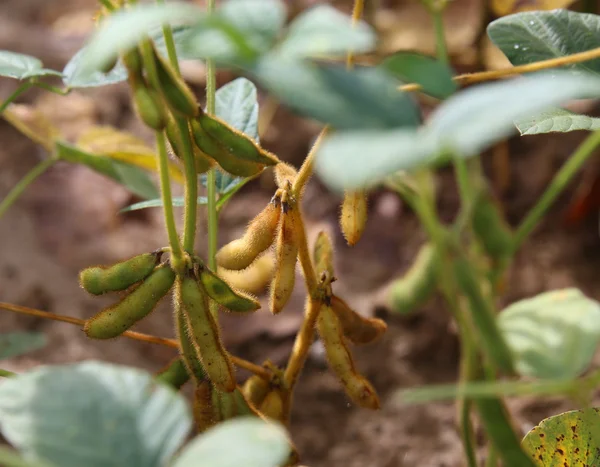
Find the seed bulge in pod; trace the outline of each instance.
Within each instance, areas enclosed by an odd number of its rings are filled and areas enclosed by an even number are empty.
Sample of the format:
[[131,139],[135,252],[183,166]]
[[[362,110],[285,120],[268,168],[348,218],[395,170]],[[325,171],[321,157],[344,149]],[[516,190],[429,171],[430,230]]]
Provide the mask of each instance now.
[[81,271],[79,275],[79,280],[81,287],[91,294],[96,295],[100,295],[109,292],[125,290],[134,284],[146,278],[155,268],[160,257],[159,253],[144,253],[125,261],[108,267],[104,266],[98,266],[87,268]]
[[274,240],[281,212],[279,200],[275,198],[250,222],[242,238],[234,240],[221,248],[216,255],[216,260],[219,266],[231,270],[241,270],[246,268],[262,253],[271,246]]
[[334,295],[331,298],[331,307],[338,319],[343,329],[343,333],[352,343],[357,345],[370,343],[376,340],[386,331],[387,327],[386,323],[380,319],[363,317],[358,313],[350,308],[345,301]]
[[151,313],[160,300],[169,292],[175,279],[175,273],[166,265],[157,268],[139,285],[119,302],[103,310],[99,313],[85,322],[84,330],[88,337],[98,339],[109,339],[120,335],[136,323]]
[[139,118],[150,128],[159,131],[164,129],[166,123],[164,113],[162,109],[162,101],[158,93],[151,89],[146,87],[142,84],[138,84],[135,80],[130,80],[132,88],[134,108]]
[[366,226],[367,216],[367,194],[363,191],[359,191],[353,192],[347,191],[344,196],[341,212],[340,221],[341,230],[349,245],[354,246],[360,239]]
[[200,266],[200,279],[206,291],[211,298],[224,307],[231,311],[238,312],[253,312],[260,308],[260,303],[250,296],[241,292],[235,290],[228,284],[218,276],[204,266]]
[[254,406],[258,408],[261,404],[269,391],[270,387],[269,382],[263,378],[257,375],[251,375],[246,381],[243,386],[242,391],[244,395]]

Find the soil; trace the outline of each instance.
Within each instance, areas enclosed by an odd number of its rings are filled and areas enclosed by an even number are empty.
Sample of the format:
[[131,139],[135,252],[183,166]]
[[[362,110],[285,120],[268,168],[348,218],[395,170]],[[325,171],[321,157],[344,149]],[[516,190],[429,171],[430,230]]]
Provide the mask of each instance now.
[[[384,303],[388,283],[406,271],[425,238],[413,213],[392,192],[380,191],[370,195],[369,221],[363,237],[355,248],[347,248],[337,225],[340,199],[313,178],[308,185],[304,206],[310,243],[323,228],[332,233],[336,248],[336,293],[365,315],[378,315],[386,320],[390,329],[378,343],[353,349],[359,370],[373,383],[380,395],[383,408],[375,412],[358,409],[347,401],[336,379],[327,368],[321,347],[316,342],[296,392],[291,431],[304,463],[312,467],[395,467],[400,466],[453,467],[462,465],[461,443],[455,424],[455,407],[448,402],[409,407],[399,402],[396,393],[403,388],[454,381],[457,377],[458,341],[442,300],[437,296],[412,317],[394,315]],[[77,271],[92,264],[107,264],[167,244],[159,209],[119,215],[117,211],[135,200],[124,188],[85,168],[59,163],[38,179],[0,221],[0,300],[79,318],[88,318],[111,300],[87,296],[77,284]],[[515,258],[500,305],[552,289],[576,286],[589,296],[600,300],[596,273],[600,255],[597,214],[575,229],[567,229],[561,221],[573,189],[558,201]],[[0,48],[39,56],[48,67],[60,69],[83,42],[89,29],[94,0],[47,2],[39,0],[5,0],[0,3]],[[21,371],[43,363],[57,364],[95,359],[137,366],[155,372],[173,357],[172,349],[121,339],[104,342],[88,341],[78,327],[1,312],[0,325],[3,331],[42,330],[51,340],[48,348],[2,364],[8,370]],[[558,168],[585,135],[581,133],[515,138],[506,143],[510,161],[508,182],[500,194],[508,221],[515,225],[533,204]],[[59,97],[31,90],[19,102],[41,104],[70,140],[90,124],[110,124],[149,137],[132,115],[124,84]],[[259,363],[268,358],[281,364],[286,360],[303,313],[304,289],[298,285],[286,311],[276,318],[260,311],[250,318],[223,317],[224,339],[233,353]],[[279,108],[262,144],[298,167],[320,127]],[[46,154],[5,122],[0,120],[0,198]],[[270,174],[244,188],[223,211],[219,234],[220,245],[240,235],[248,221],[261,210],[274,191]],[[568,400],[543,398],[510,400],[517,422],[524,432],[548,416],[574,407]],[[438,176],[439,210],[447,222],[455,215],[458,201],[450,170],[442,170]],[[165,303],[136,329],[161,336],[173,336],[169,303]],[[483,160],[492,181],[500,179],[494,156],[487,153]],[[0,99],[10,95],[18,83],[4,78],[0,82]],[[221,73],[220,84],[231,78]],[[202,229],[198,245],[203,253]],[[196,89],[201,96],[201,78]],[[585,173],[596,173],[591,165]]]

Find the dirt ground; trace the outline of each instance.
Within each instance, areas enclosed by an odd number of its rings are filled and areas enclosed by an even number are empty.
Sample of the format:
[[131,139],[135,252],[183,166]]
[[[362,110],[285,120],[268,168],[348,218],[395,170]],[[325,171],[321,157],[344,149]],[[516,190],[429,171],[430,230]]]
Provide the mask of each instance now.
[[[378,343],[354,349],[359,369],[371,380],[381,396],[382,408],[375,413],[350,406],[335,378],[327,369],[321,348],[316,343],[296,392],[292,434],[306,465],[313,467],[453,467],[461,465],[462,449],[454,421],[454,405],[445,403],[404,407],[393,396],[401,388],[453,381],[457,377],[458,344],[441,300],[437,297],[413,317],[391,315],[385,304],[385,290],[390,281],[407,270],[424,236],[413,213],[392,193],[382,191],[371,194],[368,226],[362,240],[353,249],[346,246],[336,224],[340,199],[327,191],[316,178],[310,181],[304,204],[310,242],[322,228],[332,233],[336,244],[336,292],[363,314],[383,316],[390,328]],[[77,271],[91,264],[112,262],[167,244],[159,209],[119,215],[118,210],[134,201],[126,190],[85,168],[60,163],[40,178],[0,221],[0,300],[79,318],[88,318],[111,299],[90,298],[77,286]],[[598,220],[595,215],[576,229],[567,230],[560,221],[571,194],[566,194],[557,202],[549,216],[520,251],[511,269],[502,305],[547,290],[575,286],[593,298],[600,299],[596,273],[600,258]],[[48,66],[60,69],[82,43],[89,29],[94,0],[45,1],[37,0],[5,0],[0,3],[0,48],[36,55]],[[43,330],[51,340],[48,348],[4,364],[5,368],[19,371],[44,363],[60,363],[97,359],[159,370],[173,355],[172,349],[121,339],[101,343],[88,341],[75,326],[0,312],[0,323],[3,332],[21,330]],[[507,217],[513,225],[520,220],[571,151],[585,136],[579,133],[509,140],[510,180],[501,197]],[[109,124],[149,136],[131,114],[124,84],[59,97],[31,91],[20,102],[39,102],[70,138],[93,123]],[[252,317],[223,317],[225,340],[233,353],[260,363],[267,358],[284,363],[302,316],[304,293],[300,278],[291,303],[283,314],[274,318],[262,310]],[[299,166],[319,127],[279,109],[262,143],[285,160]],[[4,122],[0,120],[0,199],[45,153]],[[220,245],[240,235],[247,221],[260,211],[274,191],[270,173],[244,188],[223,212],[219,236]],[[547,399],[509,401],[524,432],[547,416],[574,407],[567,400]],[[439,208],[445,220],[451,220],[458,203],[450,172],[442,171],[439,176]],[[142,331],[168,337],[173,335],[168,302],[137,328]],[[5,98],[18,85],[12,80],[0,79],[0,98]],[[488,154],[484,160],[490,177],[497,173]],[[198,244],[201,252],[204,244],[201,229]],[[223,74],[218,79],[223,84],[229,77]],[[201,69],[192,67],[190,73],[201,73]]]

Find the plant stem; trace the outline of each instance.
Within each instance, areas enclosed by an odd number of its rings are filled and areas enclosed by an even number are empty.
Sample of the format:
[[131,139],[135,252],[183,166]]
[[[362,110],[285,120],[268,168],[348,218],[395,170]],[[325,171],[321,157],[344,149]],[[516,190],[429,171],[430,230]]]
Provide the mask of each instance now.
[[[163,206],[163,211],[171,249],[171,255],[175,262],[182,260],[183,253],[177,232],[173,213],[171,189],[170,184],[168,168],[168,156],[166,146],[164,133],[156,130],[155,135],[158,152],[161,195]],[[174,264],[175,268],[178,265]]]
[[552,181],[536,204],[530,211],[520,225],[515,233],[513,251],[518,250],[527,236],[531,233],[557,197],[561,194],[573,177],[579,170],[593,153],[600,143],[600,130],[597,130],[586,138],[564,164],[560,170],[554,177]]
[[32,84],[35,86],[48,91],[59,95],[64,96],[69,94],[71,90],[69,87],[61,88],[47,84],[47,83],[36,81],[32,81]]
[[193,253],[195,240],[196,230],[198,187],[198,182],[195,165],[194,155],[187,122],[184,118],[175,116],[178,126],[180,137],[182,143],[185,175],[185,194],[183,249],[189,253]]
[[329,130],[329,126],[325,126],[317,137],[310,151],[299,170],[296,179],[292,188],[292,191],[297,200],[301,199],[302,192],[308,180],[312,174],[313,170],[314,159],[319,147]]
[[0,369],[0,377],[8,378],[12,377],[17,376],[17,373],[12,372],[8,370]]
[[0,203],[0,219],[10,207],[18,198],[30,184],[34,181],[56,162],[58,162],[56,158],[51,157],[41,161],[35,166],[20,180]]
[[434,24],[435,33],[436,41],[436,51],[438,60],[446,64],[449,64],[449,59],[445,37],[444,30],[443,17],[443,13],[444,7],[437,7],[429,10],[432,17]]
[[[494,80],[505,77],[534,72],[592,60],[600,57],[600,47],[586,51],[562,57],[550,59],[524,65],[516,66],[506,69],[473,73],[462,74],[454,77],[453,80],[462,85]],[[410,83],[399,87],[398,89],[405,92],[421,90],[421,86],[415,83]]]
[[0,104],[0,114],[2,114],[11,103],[18,97],[34,85],[30,82],[25,82],[18,87],[5,101]]

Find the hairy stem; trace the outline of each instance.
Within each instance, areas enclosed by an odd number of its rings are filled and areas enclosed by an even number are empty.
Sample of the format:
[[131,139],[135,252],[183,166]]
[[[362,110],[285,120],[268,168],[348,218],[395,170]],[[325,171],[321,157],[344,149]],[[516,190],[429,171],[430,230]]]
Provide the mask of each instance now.
[[324,138],[327,134],[329,130],[329,126],[325,126],[316,139],[309,153],[305,159],[299,171],[293,186],[292,191],[294,195],[298,200],[301,198],[302,192],[311,175],[312,175],[315,156]]

